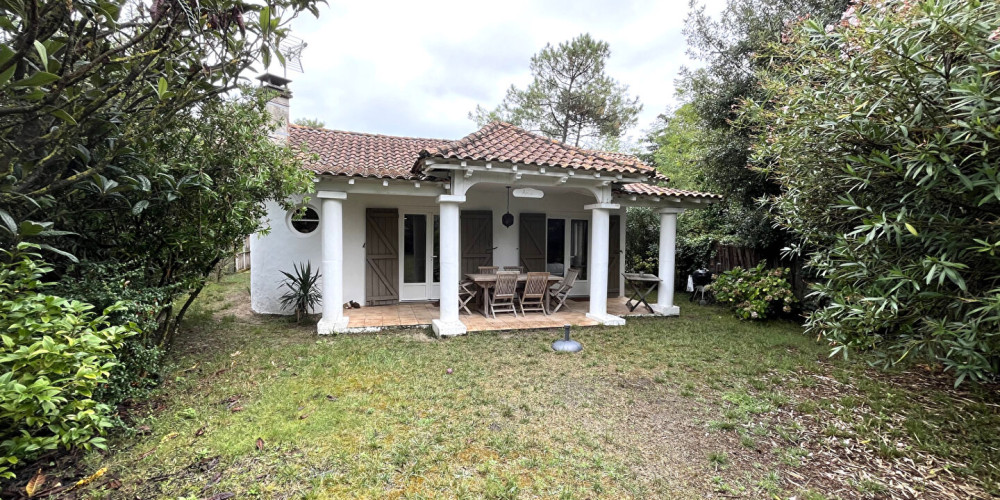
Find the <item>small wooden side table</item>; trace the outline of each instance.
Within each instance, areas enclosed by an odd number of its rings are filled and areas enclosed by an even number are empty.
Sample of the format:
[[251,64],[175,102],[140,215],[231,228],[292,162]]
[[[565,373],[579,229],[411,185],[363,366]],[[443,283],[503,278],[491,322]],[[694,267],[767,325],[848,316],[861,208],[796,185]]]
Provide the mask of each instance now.
[[654,312],[652,307],[647,302],[646,297],[656,288],[662,280],[656,276],[648,273],[623,273],[627,286],[632,290],[631,295],[626,303],[626,307],[632,312],[640,305],[644,305],[648,309],[650,313]]

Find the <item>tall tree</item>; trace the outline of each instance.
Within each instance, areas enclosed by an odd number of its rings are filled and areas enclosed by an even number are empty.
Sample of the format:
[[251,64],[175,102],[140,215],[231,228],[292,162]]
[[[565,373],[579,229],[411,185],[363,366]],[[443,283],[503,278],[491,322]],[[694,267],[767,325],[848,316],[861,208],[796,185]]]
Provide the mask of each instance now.
[[683,71],[680,84],[683,92],[689,96],[703,128],[704,149],[700,162],[711,189],[726,196],[726,214],[744,244],[764,248],[780,248],[787,243],[788,237],[783,231],[774,229],[765,212],[757,208],[760,197],[777,194],[780,189],[761,170],[750,168],[749,150],[759,130],[738,121],[739,103],[762,95],[760,76],[767,71],[772,44],[778,41],[787,22],[806,16],[824,24],[839,19],[850,0],[729,0],[719,19],[713,19],[696,0],[692,0],[692,12],[684,25],[689,55],[705,63],[702,69]]
[[[133,155],[113,169],[139,181],[139,189],[118,190],[119,183],[101,174],[81,181],[78,189],[64,196],[52,218],[56,226],[72,232],[60,245],[86,261],[67,273],[73,283],[87,284],[87,271],[100,262],[103,272],[99,278],[106,281],[118,272],[111,267],[125,262],[127,268],[143,270],[139,275],[129,275],[130,287],[163,290],[170,300],[187,292],[187,297],[175,312],[172,300],[163,301],[158,331],[147,331],[142,335],[163,348],[168,345],[185,313],[218,263],[230,255],[245,236],[265,229],[265,199],[286,203],[290,196],[311,190],[309,176],[293,158],[288,148],[269,139],[267,133],[275,124],[265,108],[269,92],[246,89],[239,96],[225,99],[218,97],[203,103],[196,112],[178,113],[164,129],[156,129],[146,143],[134,145]],[[74,294],[103,305],[84,288],[74,287]]]
[[214,1],[172,0],[5,0],[0,3],[0,247],[9,248],[41,237],[66,258],[55,259],[46,279],[59,282],[60,294],[103,306],[123,300],[130,305],[114,314],[112,322],[140,324],[144,335],[128,339],[122,365],[155,371],[155,347],[167,345],[187,306],[171,307],[180,296],[196,297],[213,266],[228,255],[243,236],[258,230],[265,200],[282,199],[309,186],[287,150],[267,141],[268,114],[263,111],[265,96],[229,98],[253,65],[284,57],[276,51],[292,19],[305,10],[317,15],[319,0]]
[[[669,186],[674,188],[701,191],[708,190],[706,177],[701,162],[706,148],[705,131],[693,104],[687,103],[677,108],[667,111],[659,116],[652,129],[645,137],[645,152],[640,157],[670,179]],[[730,244],[734,242],[733,232],[720,206],[714,204],[706,209],[685,212],[679,216],[678,223],[676,264],[678,275],[684,276],[700,268],[708,266],[717,244]],[[627,263],[633,271],[656,272],[659,218],[653,210],[644,208],[629,208],[627,223]]]
[[295,119],[294,122],[297,125],[313,128],[321,128],[325,127],[325,122],[315,118],[311,118],[301,117]]
[[8,0],[0,3],[0,215],[5,223],[0,226],[0,242],[10,241],[14,237],[2,229],[8,222],[43,221],[58,209],[59,202],[85,180],[114,173],[118,191],[140,186],[118,168],[149,136],[178,114],[191,112],[197,105],[237,88],[242,73],[258,62],[269,63],[273,57],[283,58],[276,50],[292,19],[304,9],[318,15],[317,0],[272,0],[256,3],[228,0],[201,3],[185,0],[73,0]]
[[492,120],[501,119],[560,141],[579,146],[621,137],[623,133],[636,124],[638,114],[642,108],[638,98],[629,96],[628,87],[605,75],[605,64],[610,55],[610,47],[606,42],[593,39],[589,34],[584,34],[554,47],[549,44],[531,58],[530,67],[534,80],[524,89],[510,86],[503,102],[492,111],[480,106],[469,116],[481,126]]
[[670,179],[670,187],[691,190],[704,189],[705,180],[703,171],[699,162],[702,158],[704,145],[701,139],[702,131],[696,111],[692,104],[688,103],[659,115],[653,129],[646,138],[648,152],[642,155],[646,161]]

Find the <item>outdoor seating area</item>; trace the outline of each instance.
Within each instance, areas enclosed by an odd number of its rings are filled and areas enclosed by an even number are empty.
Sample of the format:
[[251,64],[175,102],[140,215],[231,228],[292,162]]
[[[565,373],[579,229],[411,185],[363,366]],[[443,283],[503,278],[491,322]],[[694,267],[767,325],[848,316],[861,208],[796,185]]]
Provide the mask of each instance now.
[[[601,322],[588,316],[591,301],[585,296],[569,296],[580,275],[580,269],[569,268],[564,276],[543,272],[525,272],[523,266],[479,266],[476,273],[467,273],[459,284],[459,296],[458,303],[460,314],[469,331],[493,331],[548,328],[559,328],[565,325],[580,326],[598,326]],[[345,310],[344,314],[348,319],[351,331],[366,331],[397,327],[422,327],[431,325],[433,320],[439,316],[440,303],[436,301],[413,301],[388,305],[370,306]],[[622,317],[646,315],[636,310],[627,297],[607,298],[607,313]]]
[[[543,272],[526,272],[523,266],[479,266],[476,273],[467,273],[459,284],[458,308],[463,322],[470,331],[493,331],[550,328],[560,328],[565,325],[580,326],[596,326],[603,323],[588,316],[590,302],[587,296],[569,296],[580,275],[580,269],[569,268],[564,276]],[[429,326],[440,314],[440,301],[409,301],[394,304],[345,309],[344,315],[349,321],[349,331],[370,331],[384,328]],[[629,308],[625,297],[615,297],[607,300],[607,311],[617,316],[636,316]]]
[[[550,310],[548,315],[539,313],[521,314],[498,314],[496,319],[482,315],[479,310],[473,310],[471,314],[462,313],[462,320],[470,332],[523,330],[553,328],[559,328],[567,324],[574,326],[598,326],[599,322],[586,316],[590,306],[588,299],[583,297],[577,298],[567,298],[559,311]],[[344,314],[350,319],[350,331],[372,331],[387,328],[412,327],[428,327],[439,314],[438,303],[428,302],[408,302],[391,305],[377,306],[368,306],[357,309],[344,310]],[[633,316],[639,313],[630,314],[625,304],[626,298],[608,298],[607,306],[609,313],[622,316]]]
[[578,269],[570,269],[565,278],[548,272],[525,272],[523,266],[478,266],[478,273],[468,273],[459,286],[459,308],[467,314],[473,314],[468,306],[471,301],[476,301],[479,305],[479,310],[484,317],[496,319],[498,314],[510,313],[516,318],[519,314],[525,316],[531,311],[547,316],[563,307],[579,273]]

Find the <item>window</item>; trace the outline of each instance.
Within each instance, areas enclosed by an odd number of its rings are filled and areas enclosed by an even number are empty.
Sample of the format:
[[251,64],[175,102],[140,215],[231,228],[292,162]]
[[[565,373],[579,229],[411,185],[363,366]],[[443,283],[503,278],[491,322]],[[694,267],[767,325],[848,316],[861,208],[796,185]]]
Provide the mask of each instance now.
[[547,224],[546,269],[549,273],[554,275],[565,276],[564,256],[565,248],[565,219],[548,219]]
[[589,237],[588,236],[588,220],[572,220],[571,225],[570,248],[570,267],[580,269],[579,280],[587,280],[588,248]]
[[403,254],[404,262],[404,283],[424,283],[426,279],[427,224],[426,215],[416,214],[404,214],[404,237],[403,242],[404,250]]
[[319,224],[319,214],[312,208],[307,206],[295,210],[291,215],[290,224],[295,231],[301,234],[307,234],[311,233],[317,229]]

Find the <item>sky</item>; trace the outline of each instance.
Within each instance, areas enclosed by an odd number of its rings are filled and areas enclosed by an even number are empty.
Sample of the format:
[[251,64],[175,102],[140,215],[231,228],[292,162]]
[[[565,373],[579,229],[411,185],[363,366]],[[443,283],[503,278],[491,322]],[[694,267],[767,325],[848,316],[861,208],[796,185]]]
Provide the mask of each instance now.
[[[682,28],[689,9],[687,0],[566,0],[544,1],[510,0],[483,2],[446,0],[394,2],[329,0],[317,19],[307,12],[292,23],[293,34],[307,43],[302,60],[304,73],[288,72],[292,94],[291,119],[303,117],[323,120],[326,128],[401,136],[458,139],[477,129],[467,115],[479,104],[491,109],[501,102],[510,84],[523,88],[531,81],[529,60],[548,43],[557,44],[585,32],[609,43],[612,52],[605,69],[609,76],[629,86],[630,94],[639,97],[644,107],[632,137],[649,127],[668,106],[675,105],[675,81],[682,67],[698,65],[688,58]],[[707,0],[709,13],[721,9],[722,0]],[[272,67],[272,71],[281,75],[281,67]]]

